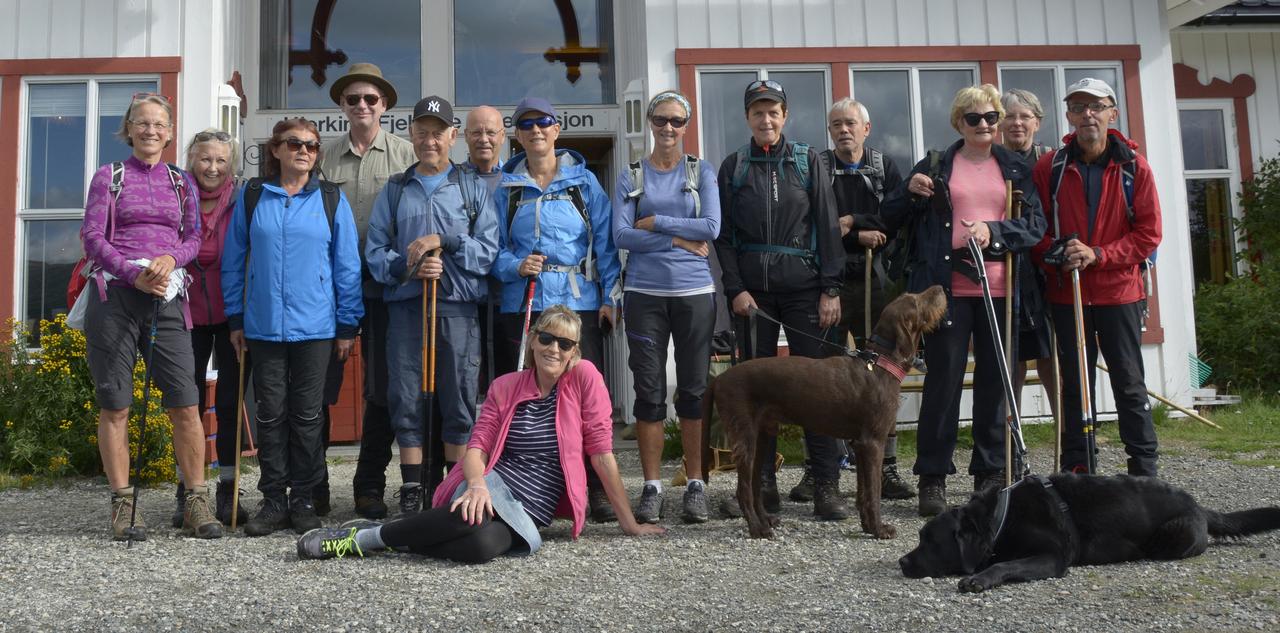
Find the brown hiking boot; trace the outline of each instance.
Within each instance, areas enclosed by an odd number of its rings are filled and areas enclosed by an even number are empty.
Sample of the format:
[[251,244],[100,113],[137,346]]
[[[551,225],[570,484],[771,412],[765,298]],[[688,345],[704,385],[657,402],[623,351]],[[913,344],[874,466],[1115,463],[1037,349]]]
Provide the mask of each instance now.
[[185,534],[203,539],[214,539],[223,537],[223,532],[221,524],[214,515],[210,508],[207,492],[202,489],[189,491],[186,496],[185,501],[182,527]]
[[931,517],[940,514],[946,510],[945,489],[945,475],[921,475],[919,482],[919,491],[918,512],[920,516]]
[[128,487],[113,492],[111,497],[112,511],[112,517],[111,521],[113,540],[121,541],[125,540],[146,541],[146,526],[140,511],[130,526],[134,514],[133,487]]
[[848,507],[840,496],[838,482],[819,482],[815,484],[814,497],[814,514],[823,520],[844,520],[850,517]]

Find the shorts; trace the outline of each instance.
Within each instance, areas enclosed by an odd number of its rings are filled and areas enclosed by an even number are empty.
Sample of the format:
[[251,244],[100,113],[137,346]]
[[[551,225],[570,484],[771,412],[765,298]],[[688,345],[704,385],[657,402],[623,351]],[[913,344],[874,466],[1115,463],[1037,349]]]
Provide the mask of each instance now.
[[[85,330],[87,363],[95,386],[95,398],[98,406],[105,410],[117,410],[129,408],[133,401],[134,388],[133,371],[138,354],[145,360],[149,343],[151,319],[155,305],[155,297],[133,288],[107,285],[107,302],[97,300],[96,279],[83,291],[92,293],[87,306]],[[199,393],[194,378],[194,353],[181,302],[176,300],[164,304],[159,314],[150,374],[162,394],[162,403],[165,408],[177,408],[198,405]]]

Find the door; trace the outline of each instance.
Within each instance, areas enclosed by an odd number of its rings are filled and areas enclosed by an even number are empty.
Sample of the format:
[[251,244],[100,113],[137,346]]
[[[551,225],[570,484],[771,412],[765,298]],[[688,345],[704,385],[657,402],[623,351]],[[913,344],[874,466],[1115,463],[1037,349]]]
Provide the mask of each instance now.
[[1230,100],[1185,100],[1178,103],[1184,165],[1184,177],[1188,203],[1189,227],[1195,285],[1207,282],[1222,283],[1237,273],[1236,260],[1238,235],[1234,224],[1239,215],[1240,174],[1233,109]]

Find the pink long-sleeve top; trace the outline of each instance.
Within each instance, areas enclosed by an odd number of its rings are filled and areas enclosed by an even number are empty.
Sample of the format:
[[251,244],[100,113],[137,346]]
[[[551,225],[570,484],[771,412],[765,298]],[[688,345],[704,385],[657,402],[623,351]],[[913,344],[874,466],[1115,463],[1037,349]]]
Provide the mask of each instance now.
[[[584,454],[590,456],[612,452],[612,405],[601,373],[590,361],[582,360],[560,377],[556,408],[556,432],[566,489],[556,511],[556,516],[572,518],[572,537],[577,538],[585,523],[587,492]],[[477,448],[489,455],[484,474],[490,472],[502,453],[516,408],[520,403],[541,397],[532,368],[498,377],[491,386],[467,447]],[[434,494],[432,506],[441,506],[449,503],[460,485],[465,485],[461,462],[446,477]]]
[[111,200],[111,164],[104,165],[96,171],[90,184],[80,236],[87,256],[105,271],[116,277],[110,284],[131,287],[142,270],[128,261],[141,258],[153,259],[162,255],[172,255],[178,268],[185,266],[195,257],[200,245],[198,193],[189,176],[184,175],[181,181],[184,191],[185,207],[177,198],[165,163],[150,165],[132,156],[125,161],[121,192],[117,201],[109,241],[107,224],[108,210]]

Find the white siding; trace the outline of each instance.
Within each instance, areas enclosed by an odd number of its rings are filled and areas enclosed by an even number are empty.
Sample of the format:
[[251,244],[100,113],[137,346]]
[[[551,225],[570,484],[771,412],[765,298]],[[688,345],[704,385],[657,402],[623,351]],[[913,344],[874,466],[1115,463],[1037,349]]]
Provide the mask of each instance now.
[[[183,54],[184,26],[182,16],[187,9],[202,11],[211,7],[221,10],[227,0],[0,0],[0,59],[36,59],[55,58],[177,56]],[[184,25],[209,30],[219,28],[213,22]]]
[[1280,119],[1275,114],[1280,108],[1280,70],[1277,66],[1277,57],[1280,53],[1280,32],[1272,30],[1265,31],[1190,29],[1176,31],[1171,35],[1174,62],[1181,63],[1196,69],[1200,83],[1206,84],[1215,79],[1230,82],[1239,74],[1253,76],[1257,87],[1254,95],[1248,99],[1250,138],[1255,168],[1262,158],[1280,155]]

